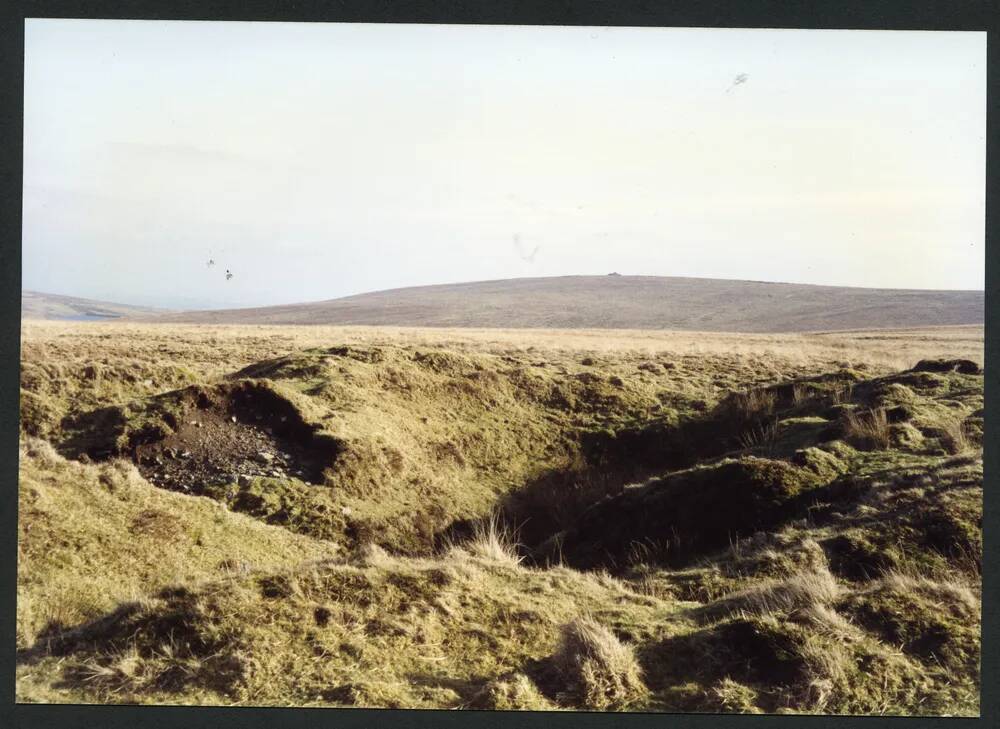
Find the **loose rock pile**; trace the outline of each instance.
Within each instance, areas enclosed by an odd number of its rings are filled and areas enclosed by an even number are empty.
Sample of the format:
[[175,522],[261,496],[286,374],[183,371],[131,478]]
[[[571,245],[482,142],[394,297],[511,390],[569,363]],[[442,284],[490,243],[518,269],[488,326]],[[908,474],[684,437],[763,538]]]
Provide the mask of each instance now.
[[309,455],[299,445],[276,436],[274,427],[264,424],[264,416],[256,416],[250,423],[231,415],[210,411],[199,411],[194,416],[179,423],[175,432],[159,442],[138,447],[134,455],[138,467],[145,477],[157,486],[197,494],[202,492],[207,486],[229,484],[245,484],[255,477],[267,477],[283,479],[295,478],[309,482],[319,482],[320,476],[316,468],[309,465]]

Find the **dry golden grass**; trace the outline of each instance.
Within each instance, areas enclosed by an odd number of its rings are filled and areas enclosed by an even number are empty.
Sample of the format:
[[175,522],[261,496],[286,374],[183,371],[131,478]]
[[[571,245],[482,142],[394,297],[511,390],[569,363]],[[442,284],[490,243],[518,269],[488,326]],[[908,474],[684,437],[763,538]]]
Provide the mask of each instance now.
[[829,605],[842,595],[843,590],[833,575],[825,567],[815,570],[797,573],[787,578],[763,583],[730,596],[726,599],[735,611],[761,614],[799,610],[806,610]]
[[[797,360],[861,362],[880,364],[896,369],[910,367],[920,359],[940,357],[960,357],[983,363],[983,326],[938,327],[922,329],[854,331],[796,334],[735,334],[711,332],[680,332],[641,330],[423,328],[344,326],[189,325],[112,322],[85,323],[30,320],[22,321],[22,342],[44,343],[61,350],[59,340],[100,341],[127,352],[139,342],[152,343],[174,342],[178,353],[207,343],[220,352],[206,360],[206,365],[219,354],[242,350],[255,361],[291,351],[335,342],[347,344],[397,344],[417,346],[439,346],[459,350],[529,351],[533,348],[557,352],[715,354],[746,356],[759,355]],[[255,356],[245,351],[248,346],[260,346]]]
[[642,679],[642,670],[631,648],[625,645],[608,629],[590,617],[582,617],[574,620],[562,627],[559,646],[553,658],[554,665],[563,677],[567,692],[573,701],[593,710],[623,709],[641,699],[648,691]]
[[958,418],[944,418],[941,422],[941,426],[944,432],[943,444],[950,454],[955,455],[961,455],[969,452],[973,448],[966,433],[965,425],[963,420]]
[[463,550],[472,556],[477,558],[514,566],[519,565],[523,560],[523,556],[518,554],[518,546],[516,536],[516,532],[503,522],[498,514],[494,513],[486,519],[476,523],[471,538],[455,549]]
[[[978,573],[969,566],[979,558],[982,468],[976,439],[948,431],[945,414],[969,429],[982,405],[980,375],[907,373],[909,386],[878,377],[939,355],[982,361],[981,327],[780,336],[647,332],[155,325],[26,322],[23,329],[22,432],[18,603],[18,700],[433,708],[691,710],[967,714],[978,712]],[[146,422],[150,397],[188,385],[227,382],[247,366],[297,412],[343,443],[340,459],[317,486],[273,477],[240,487],[244,502],[224,496],[231,483],[201,498],[154,488],[126,459],[87,463],[65,459],[68,421],[114,405],[125,419]],[[734,392],[746,393],[743,416],[771,430],[747,435],[744,425],[694,470],[710,481],[713,469],[753,452],[762,479],[789,474],[799,480],[787,514],[765,532],[730,534],[731,549],[694,554],[689,562],[673,566],[651,547],[641,568],[609,563],[586,571],[547,565],[538,540],[571,529],[597,500],[645,488],[621,480],[639,473],[663,441],[629,441],[626,434],[655,423],[654,437],[719,417],[715,406]],[[913,411],[912,423],[874,423],[876,430],[910,428],[914,442],[855,451],[821,414],[832,402],[862,412],[852,433],[870,436],[864,413],[903,403]],[[856,390],[831,383],[825,400],[800,383],[791,389],[792,414],[763,386],[849,369]],[[728,504],[717,502],[689,515],[691,534]],[[500,520],[515,491],[531,519]],[[705,429],[692,431],[698,441],[723,442]],[[778,678],[744,667],[778,666]],[[941,645],[925,651],[927,635],[944,636]]]
[[878,408],[861,413],[849,412],[845,414],[845,424],[848,437],[863,443],[871,444],[878,448],[885,449],[891,445],[891,435],[885,408]]

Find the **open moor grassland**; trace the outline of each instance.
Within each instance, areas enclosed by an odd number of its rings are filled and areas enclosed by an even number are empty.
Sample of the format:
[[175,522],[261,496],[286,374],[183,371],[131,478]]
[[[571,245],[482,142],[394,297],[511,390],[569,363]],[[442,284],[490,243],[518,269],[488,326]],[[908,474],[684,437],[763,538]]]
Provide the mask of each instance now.
[[18,700],[29,702],[118,702],[258,705],[977,715],[979,705],[983,390],[982,327],[776,335],[583,330],[436,329],[25,322],[22,337],[18,577]]

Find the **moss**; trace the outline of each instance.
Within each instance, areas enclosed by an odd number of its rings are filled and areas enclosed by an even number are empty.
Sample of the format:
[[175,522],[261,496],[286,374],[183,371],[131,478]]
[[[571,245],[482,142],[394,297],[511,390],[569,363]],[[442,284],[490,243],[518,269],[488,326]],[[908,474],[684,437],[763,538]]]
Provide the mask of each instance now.
[[938,496],[934,501],[919,511],[908,520],[915,530],[915,546],[930,549],[940,554],[961,560],[971,560],[977,567],[981,566],[982,554],[982,493],[974,490],[964,490]]
[[828,482],[847,471],[847,465],[833,453],[814,447],[810,447],[794,452],[793,463],[815,473],[818,478],[824,482]]

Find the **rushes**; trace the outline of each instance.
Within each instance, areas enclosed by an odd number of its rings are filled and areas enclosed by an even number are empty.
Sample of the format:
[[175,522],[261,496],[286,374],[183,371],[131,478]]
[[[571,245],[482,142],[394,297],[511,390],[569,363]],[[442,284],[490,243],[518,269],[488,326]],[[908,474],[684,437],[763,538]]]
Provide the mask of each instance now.
[[860,414],[853,412],[847,412],[844,417],[845,430],[848,437],[874,446],[880,449],[887,449],[891,444],[889,422],[884,408],[877,408]]
[[849,382],[839,382],[834,385],[830,391],[830,397],[833,405],[837,405],[847,403],[851,401],[853,394],[853,383]]
[[779,424],[776,418],[770,422],[762,424],[752,427],[740,435],[739,440],[741,447],[746,450],[752,450],[759,447],[766,453],[770,453],[773,451],[779,429]]
[[733,398],[733,406],[742,419],[749,421],[769,416],[774,412],[776,397],[773,392],[762,389],[752,389],[742,392],[736,393]]

